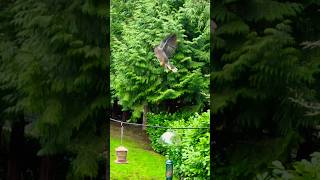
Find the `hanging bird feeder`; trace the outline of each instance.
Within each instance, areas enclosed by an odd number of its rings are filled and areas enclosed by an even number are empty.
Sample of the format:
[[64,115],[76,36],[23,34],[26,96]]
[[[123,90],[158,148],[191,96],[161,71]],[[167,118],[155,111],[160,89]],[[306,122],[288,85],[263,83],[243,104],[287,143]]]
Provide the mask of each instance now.
[[166,163],[166,180],[172,180],[173,176],[173,161],[171,160],[167,160]]
[[128,163],[127,158],[127,154],[128,150],[123,146],[118,146],[120,147],[116,148],[116,154],[117,158],[115,162],[119,164],[124,164]]
[[115,149],[116,151],[116,153],[117,159],[114,161],[119,164],[124,164],[128,163],[127,158],[128,149],[123,146],[122,145],[123,129],[123,125],[121,122],[121,145]]
[[176,133],[174,131],[168,130],[168,131],[162,134],[158,141],[161,144],[165,146],[169,145],[170,146],[176,144],[174,145],[180,144],[181,140],[180,136]]
[[[168,132],[163,133],[159,139],[159,143],[160,143],[165,146],[171,146],[175,145],[180,144],[181,140],[180,136],[175,132],[170,130],[166,131]],[[169,159],[166,162],[166,180],[172,180],[173,178],[173,161]]]

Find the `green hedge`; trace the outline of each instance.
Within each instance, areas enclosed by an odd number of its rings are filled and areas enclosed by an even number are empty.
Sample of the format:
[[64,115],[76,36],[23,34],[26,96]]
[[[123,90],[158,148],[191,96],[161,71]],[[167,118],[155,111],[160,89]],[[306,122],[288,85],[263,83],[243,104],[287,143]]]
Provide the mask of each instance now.
[[[209,129],[185,129],[173,130],[177,135],[181,137],[181,142],[178,144],[167,146],[163,145],[159,143],[159,137],[167,130],[163,129],[147,128],[147,131],[151,140],[154,150],[164,155],[168,156],[174,163],[174,171],[175,175],[182,177],[186,180],[195,178],[200,179],[209,179],[210,175],[210,134]],[[181,113],[177,114],[149,114],[149,124],[156,125],[166,126],[171,127],[209,127],[210,123],[210,111],[200,114],[185,114]]]

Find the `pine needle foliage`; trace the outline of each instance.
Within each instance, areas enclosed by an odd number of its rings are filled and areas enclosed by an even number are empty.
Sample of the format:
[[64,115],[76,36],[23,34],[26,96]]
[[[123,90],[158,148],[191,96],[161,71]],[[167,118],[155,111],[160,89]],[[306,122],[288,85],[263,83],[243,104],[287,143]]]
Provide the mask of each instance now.
[[[208,105],[209,67],[209,50],[210,46],[209,41],[209,1],[203,1],[181,0],[173,2],[164,0],[162,1],[142,0],[136,1],[126,1],[116,0],[111,5],[111,53],[112,57],[111,64],[111,87],[115,97],[120,103],[125,110],[133,110],[134,117],[140,117],[140,113],[143,108],[143,104],[148,103],[151,108],[155,111],[164,111],[163,107],[169,102],[174,103],[180,109],[195,111],[203,109],[204,106]],[[171,62],[179,69],[177,73],[167,73],[160,65],[153,52],[153,48],[159,44],[163,38],[172,33],[176,34],[178,38],[178,48]]]
[[[88,177],[96,177],[98,173],[98,158],[104,150],[106,133],[106,124],[105,114],[110,100],[106,99],[107,89],[105,80],[107,61],[105,57],[107,20],[108,16],[108,2],[87,0],[83,1],[27,0],[15,0],[7,10],[10,15],[5,24],[15,30],[11,32],[11,36],[5,35],[0,37],[8,40],[1,42],[0,49],[5,53],[1,53],[1,82],[11,82],[6,86],[15,87],[24,96],[18,96],[20,106],[26,114],[32,114],[36,116],[32,124],[32,132],[42,144],[38,156],[53,155],[60,153],[67,153],[72,155],[68,179],[82,179]],[[6,47],[10,51],[3,51]]]
[[23,95],[21,88],[21,84],[18,79],[18,72],[20,67],[19,62],[15,61],[15,57],[18,53],[20,44],[19,40],[16,35],[17,30],[15,28],[11,23],[11,18],[14,14],[10,10],[13,5],[13,1],[3,1],[2,4],[0,16],[1,21],[0,30],[0,87],[1,107],[0,111],[4,117],[2,118],[13,120],[17,115],[23,111],[21,104],[19,101]]
[[[300,106],[289,99],[299,92],[304,92],[306,86],[311,86],[315,81],[314,74],[317,70],[312,66],[320,62],[313,55],[309,56],[302,50],[301,41],[297,35],[306,37],[306,32],[302,30],[306,25],[302,16],[308,19],[308,26],[315,25],[315,19],[309,9],[311,5],[316,6],[317,2],[307,2],[267,0],[231,1],[216,1],[212,14],[218,26],[214,35],[213,50],[213,57],[211,78],[213,85],[213,102],[211,106],[214,118],[217,122],[217,132],[216,167],[216,178],[226,179],[226,173],[229,179],[248,178],[253,177],[255,173],[264,168],[273,160],[287,158],[293,148],[298,146],[300,136],[299,129],[303,127],[309,127],[319,123],[319,119],[308,120],[303,116],[304,112]],[[236,157],[243,157],[242,161]],[[314,30],[313,36],[317,36]],[[314,29],[318,28],[317,24]]]

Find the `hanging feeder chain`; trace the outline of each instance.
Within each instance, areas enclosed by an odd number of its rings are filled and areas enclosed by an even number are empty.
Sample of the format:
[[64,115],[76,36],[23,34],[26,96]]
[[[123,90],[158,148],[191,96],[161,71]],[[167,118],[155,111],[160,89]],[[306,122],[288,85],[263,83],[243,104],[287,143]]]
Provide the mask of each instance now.
[[[110,120],[116,122],[121,123],[121,131],[123,131],[123,124],[127,124],[131,125],[142,126],[156,128],[172,129],[210,129],[210,127],[175,127],[177,128],[173,127],[158,126],[146,125],[134,123],[125,122],[111,118],[110,119]],[[121,134],[121,141],[122,139],[122,132]]]

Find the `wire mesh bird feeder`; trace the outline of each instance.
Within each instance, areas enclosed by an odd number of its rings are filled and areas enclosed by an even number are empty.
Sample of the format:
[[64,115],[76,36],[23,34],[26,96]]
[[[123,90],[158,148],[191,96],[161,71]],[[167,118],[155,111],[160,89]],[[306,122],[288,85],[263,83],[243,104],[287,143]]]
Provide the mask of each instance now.
[[116,154],[117,158],[115,161],[116,163],[121,164],[126,164],[128,163],[127,158],[128,149],[126,148],[122,145],[123,131],[123,123],[121,123],[121,145],[114,150],[116,150]]
[[173,178],[173,161],[171,160],[167,160],[166,163],[166,180],[172,180]]
[[180,144],[181,140],[180,136],[175,132],[170,130],[168,130],[168,131],[162,134],[158,140],[158,142],[164,146],[170,146],[176,144],[174,145]]
[[[174,131],[168,130],[167,132],[163,133],[159,139],[159,143],[160,143],[165,146],[171,146],[175,144],[179,144],[181,141],[180,136],[176,133]],[[172,180],[173,178],[173,161],[169,159],[166,162],[166,180]]]

